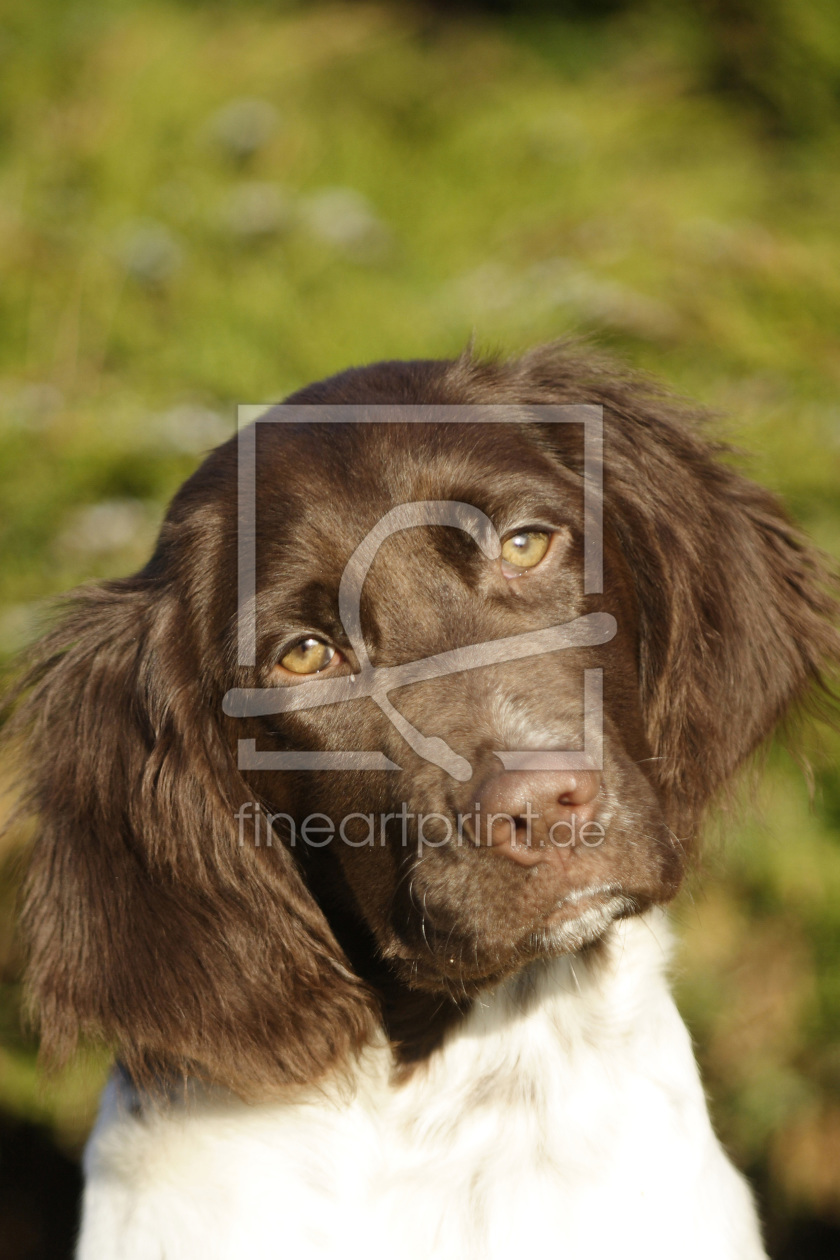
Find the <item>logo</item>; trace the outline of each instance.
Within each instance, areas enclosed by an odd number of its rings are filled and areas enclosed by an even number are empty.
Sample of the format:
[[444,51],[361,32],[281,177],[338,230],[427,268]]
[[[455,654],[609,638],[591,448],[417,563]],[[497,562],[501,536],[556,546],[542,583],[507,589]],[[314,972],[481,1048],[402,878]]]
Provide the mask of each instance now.
[[[399,504],[384,515],[361,541],[346,564],[339,587],[339,617],[359,663],[358,673],[336,679],[313,679],[297,687],[233,689],[224,696],[223,709],[231,717],[263,716],[371,699],[376,704],[415,753],[464,783],[472,777],[472,766],[437,735],[422,735],[393,705],[388,695],[401,686],[565,649],[598,646],[612,640],[618,628],[612,615],[600,611],[548,628],[458,648],[395,666],[375,667],[370,660],[361,630],[360,603],[365,578],[382,543],[396,532],[426,526],[445,526],[467,532],[488,559],[498,559],[502,542],[491,520],[478,508],[465,502],[429,500]],[[284,405],[267,410],[241,406],[239,410],[238,660],[244,666],[256,664],[256,426],[260,423],[436,423],[522,423],[521,410],[508,407],[330,407]],[[584,433],[584,592],[603,592],[602,408],[594,406],[554,406],[529,408],[528,417],[540,422],[582,424]],[[496,751],[505,769],[601,769],[603,764],[603,670],[584,669],[584,747],[578,751]],[[378,751],[260,752],[254,739],[241,739],[237,749],[240,770],[400,770],[400,766]]]

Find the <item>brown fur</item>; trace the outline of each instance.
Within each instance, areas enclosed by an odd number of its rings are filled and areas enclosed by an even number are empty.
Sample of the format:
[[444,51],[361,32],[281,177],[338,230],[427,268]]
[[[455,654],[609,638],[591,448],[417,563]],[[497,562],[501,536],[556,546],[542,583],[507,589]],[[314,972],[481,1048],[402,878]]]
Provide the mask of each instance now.
[[[261,801],[266,812],[382,812],[399,800],[451,815],[475,794],[410,752],[370,700],[270,719],[225,719],[221,699],[230,687],[266,686],[281,646],[295,631],[317,628],[352,658],[336,612],[338,581],[350,552],[387,508],[408,498],[464,498],[494,516],[520,501],[532,485],[560,511],[576,542],[555,581],[508,592],[484,574],[474,545],[439,527],[389,538],[367,581],[361,610],[374,663],[391,664],[553,623],[604,607],[620,621],[614,643],[414,685],[394,694],[398,708],[424,733],[439,734],[476,766],[476,786],[494,774],[493,748],[506,746],[500,696],[569,747],[577,732],[580,669],[594,663],[605,668],[607,719],[605,782],[613,816],[605,848],[569,857],[557,881],[616,880],[627,894],[628,913],[673,896],[704,808],[793,706],[816,693],[840,661],[836,587],[823,558],[801,537],[773,496],[733,471],[690,414],[654,387],[574,348],[542,348],[518,360],[388,363],[347,372],[294,395],[296,403],[517,405],[596,402],[605,406],[605,595],[584,598],[580,581],[580,439],[571,426],[512,424],[469,434],[373,425],[332,431],[265,425],[259,435],[258,666],[250,671],[234,665],[236,565],[236,446],[232,441],[214,452],[174,498],[150,564],[137,576],[76,592],[55,628],[38,644],[20,687],[11,737],[25,739],[28,805],[40,820],[25,891],[23,926],[29,950],[28,984],[48,1057],[64,1061],[82,1035],[106,1040],[137,1082],[193,1073],[253,1098],[342,1068],[383,1023],[408,1058],[423,1056],[479,990],[539,954],[546,885],[489,852],[385,846],[307,850],[281,842],[239,845],[234,813],[245,800]],[[239,772],[236,739],[254,738],[261,749],[338,747],[382,750],[404,768],[399,775]]]

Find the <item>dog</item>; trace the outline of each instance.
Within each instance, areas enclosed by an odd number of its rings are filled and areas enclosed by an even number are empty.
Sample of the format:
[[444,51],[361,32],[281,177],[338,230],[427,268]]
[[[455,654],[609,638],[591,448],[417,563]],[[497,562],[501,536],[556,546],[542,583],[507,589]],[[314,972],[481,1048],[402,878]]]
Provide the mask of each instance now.
[[765,1254],[752,1194],[713,1134],[688,1035],[668,991],[668,905],[695,859],[702,816],[793,707],[830,701],[830,676],[840,660],[837,590],[828,565],[793,526],[774,497],[736,472],[725,450],[704,435],[703,418],[656,386],[566,343],[506,361],[466,353],[454,361],[388,362],[348,371],[302,390],[211,454],[174,497],[149,564],[135,576],[79,591],[37,648],[18,690],[12,737],[26,742],[28,802],[39,821],[23,897],[29,988],[48,1061],[65,1062],[81,1036],[112,1046],[117,1060],[87,1151],[79,1260],[384,1257],[499,1260],[521,1255],[752,1260]]

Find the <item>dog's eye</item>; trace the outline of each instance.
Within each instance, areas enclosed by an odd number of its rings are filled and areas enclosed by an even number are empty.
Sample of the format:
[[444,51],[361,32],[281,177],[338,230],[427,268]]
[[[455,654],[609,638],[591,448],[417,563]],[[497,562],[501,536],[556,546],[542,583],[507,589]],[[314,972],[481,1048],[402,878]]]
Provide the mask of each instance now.
[[523,531],[509,537],[503,541],[501,555],[505,563],[517,569],[529,569],[535,567],[544,557],[548,549],[550,541],[550,534],[543,531]]
[[280,663],[282,667],[294,674],[305,675],[317,673],[325,669],[337,655],[335,649],[315,637],[307,637],[296,644],[282,657]]

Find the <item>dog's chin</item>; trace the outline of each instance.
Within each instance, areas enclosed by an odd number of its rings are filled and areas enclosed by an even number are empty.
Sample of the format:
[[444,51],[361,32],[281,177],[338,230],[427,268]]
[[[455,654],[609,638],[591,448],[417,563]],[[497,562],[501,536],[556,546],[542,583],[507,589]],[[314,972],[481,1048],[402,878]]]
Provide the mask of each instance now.
[[531,950],[545,957],[578,952],[600,941],[615,921],[638,913],[644,908],[636,897],[631,896],[616,886],[605,886],[576,890],[562,899],[548,917],[540,931],[531,937]]
[[531,930],[508,949],[497,949],[492,960],[483,961],[479,952],[470,959],[459,957],[428,959],[426,968],[413,963],[410,974],[403,975],[410,987],[431,992],[443,991],[451,994],[454,986],[463,997],[471,997],[509,978],[534,961],[580,952],[595,946],[604,938],[615,921],[640,913],[651,904],[649,899],[629,894],[616,885],[603,885],[577,890],[563,897],[538,928]]

